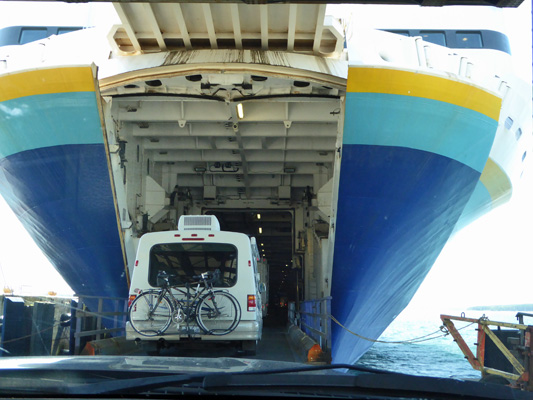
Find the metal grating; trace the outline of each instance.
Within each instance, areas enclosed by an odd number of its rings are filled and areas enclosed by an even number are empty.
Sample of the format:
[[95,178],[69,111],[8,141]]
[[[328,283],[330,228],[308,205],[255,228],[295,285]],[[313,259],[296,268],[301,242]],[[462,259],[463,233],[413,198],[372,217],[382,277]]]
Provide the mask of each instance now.
[[268,50],[286,51],[319,55],[335,55],[342,51],[344,37],[340,20],[325,16],[326,4],[283,4],[257,5],[218,3],[113,3],[122,23],[112,34],[113,42],[117,50],[123,53],[146,53],[166,51],[211,49]]

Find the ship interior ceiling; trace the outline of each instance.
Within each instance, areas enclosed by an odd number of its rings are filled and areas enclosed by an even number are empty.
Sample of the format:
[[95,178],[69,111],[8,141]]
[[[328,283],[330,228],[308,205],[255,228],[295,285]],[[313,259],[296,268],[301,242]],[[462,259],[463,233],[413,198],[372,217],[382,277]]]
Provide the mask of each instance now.
[[[135,159],[148,174],[170,194],[177,185],[179,199],[186,199],[229,206],[236,203],[250,201],[265,201],[273,208],[285,206],[295,200],[301,201],[309,189],[315,192],[331,178],[336,145],[340,104],[337,95],[313,98],[309,89],[309,97],[289,93],[285,96],[238,103],[184,98],[167,96],[129,97],[120,97],[115,100],[122,126],[119,139],[123,148],[124,166],[129,167]],[[242,107],[243,119],[238,116],[239,103]],[[148,119],[150,115],[156,115],[158,120]],[[336,90],[327,88],[322,90],[330,92]]]
[[[178,198],[184,201],[199,202],[204,206],[214,203],[220,207],[245,208],[258,208],[261,202],[272,208],[288,207],[293,202],[301,202],[308,192],[315,193],[332,178],[340,116],[342,90],[308,82],[260,76],[227,75],[223,77],[226,82],[212,83],[221,77],[198,75],[172,78],[172,82],[165,80],[138,82],[118,88],[113,93],[113,119],[119,121],[117,134],[121,149],[126,179],[143,172],[153,178],[169,195],[177,185]],[[198,92],[201,96],[191,96],[190,92]],[[267,79],[270,86],[264,85]]]

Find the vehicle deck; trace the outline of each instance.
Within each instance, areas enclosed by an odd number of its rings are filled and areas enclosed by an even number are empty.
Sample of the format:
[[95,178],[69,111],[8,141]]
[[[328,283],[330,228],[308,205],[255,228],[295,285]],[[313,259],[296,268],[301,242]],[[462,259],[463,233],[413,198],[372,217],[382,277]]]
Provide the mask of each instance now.
[[290,343],[287,331],[286,320],[285,316],[278,315],[274,312],[265,318],[265,324],[263,328],[262,340],[258,344],[256,355],[248,355],[243,352],[236,351],[234,347],[229,344],[215,344],[204,342],[194,346],[189,347],[181,346],[173,346],[162,348],[157,352],[155,343],[147,343],[143,348],[143,354],[156,354],[160,356],[202,357],[212,358],[215,357],[234,357],[256,359],[277,361],[298,362],[306,361]]

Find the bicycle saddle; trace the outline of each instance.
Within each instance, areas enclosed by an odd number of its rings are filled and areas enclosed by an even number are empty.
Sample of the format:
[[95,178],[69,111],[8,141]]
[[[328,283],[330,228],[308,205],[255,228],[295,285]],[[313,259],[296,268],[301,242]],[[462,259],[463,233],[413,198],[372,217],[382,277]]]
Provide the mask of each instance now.
[[180,283],[179,280],[176,275],[172,274],[167,273],[169,272],[163,271],[159,271],[157,277],[157,286],[161,287],[167,285],[167,284],[171,286],[176,285]]

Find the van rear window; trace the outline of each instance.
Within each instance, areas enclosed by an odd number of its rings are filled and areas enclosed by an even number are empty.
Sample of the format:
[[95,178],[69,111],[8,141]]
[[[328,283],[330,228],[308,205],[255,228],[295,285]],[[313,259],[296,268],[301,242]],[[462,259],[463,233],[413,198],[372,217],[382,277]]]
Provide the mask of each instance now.
[[149,282],[151,286],[157,287],[157,276],[160,270],[176,276],[180,286],[188,282],[194,282],[193,276],[206,272],[212,272],[219,268],[221,277],[219,281],[214,283],[214,286],[221,287],[230,287],[234,286],[237,280],[237,249],[234,245],[221,243],[169,243],[155,245],[150,249]]

